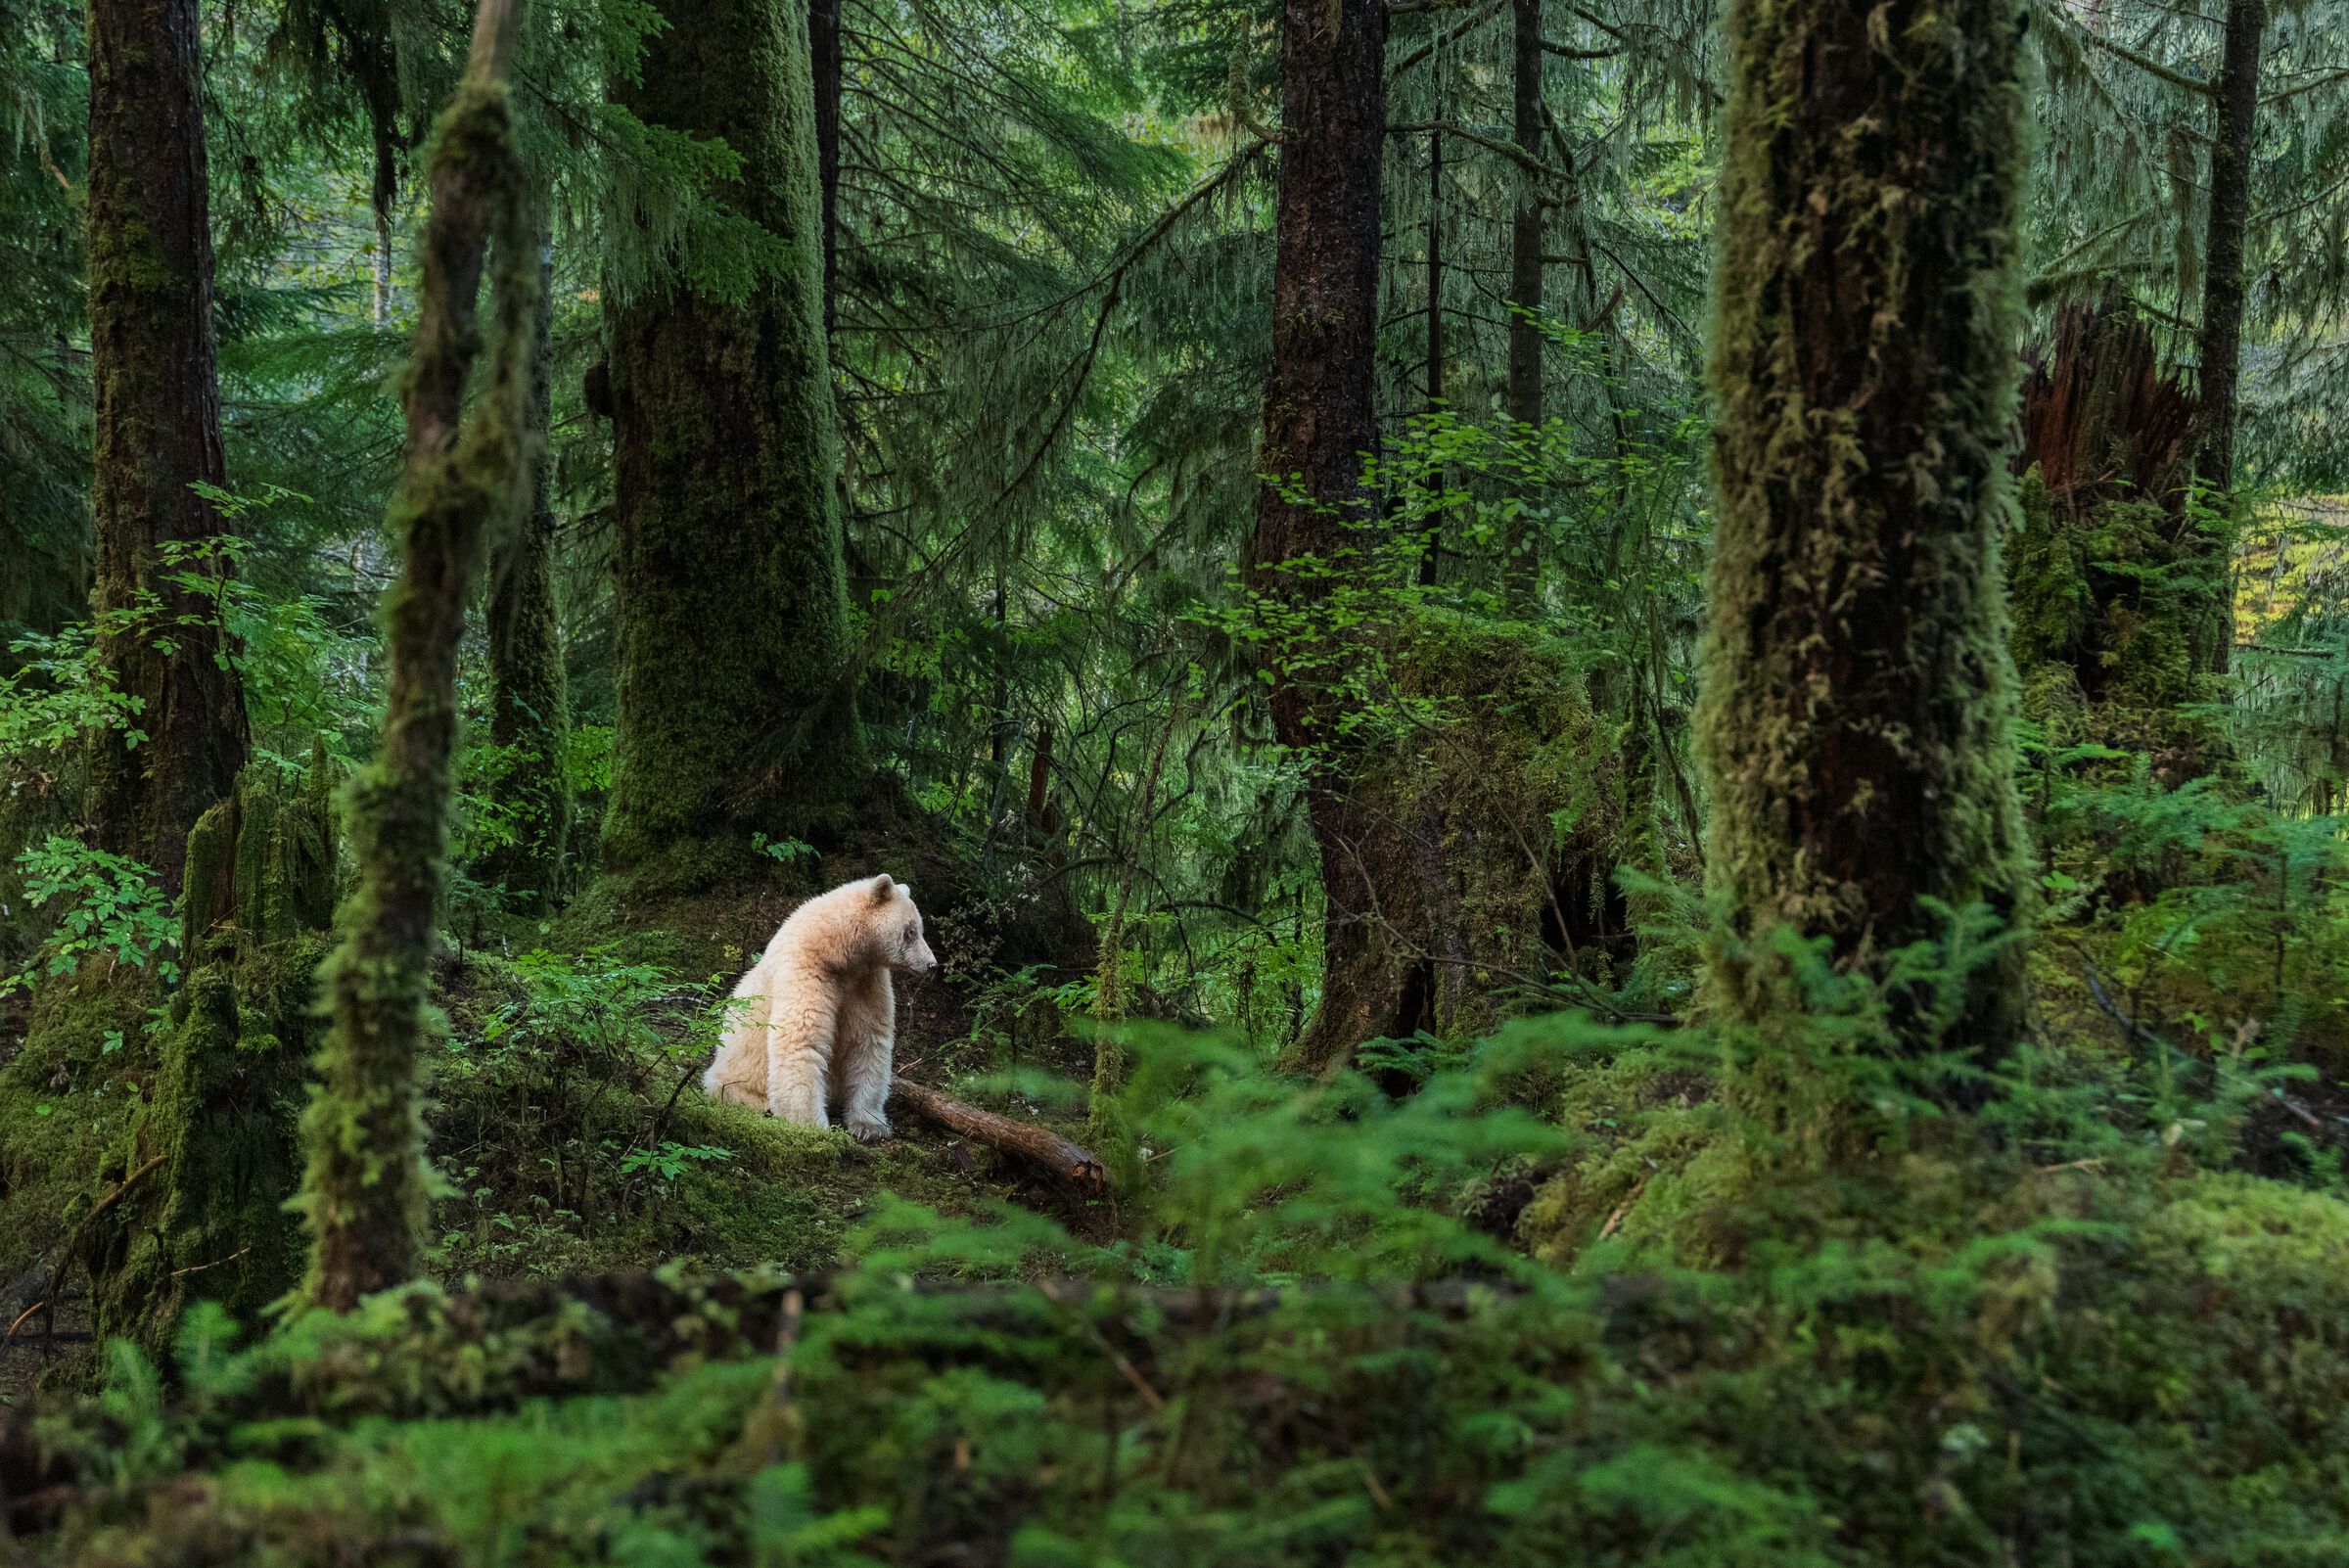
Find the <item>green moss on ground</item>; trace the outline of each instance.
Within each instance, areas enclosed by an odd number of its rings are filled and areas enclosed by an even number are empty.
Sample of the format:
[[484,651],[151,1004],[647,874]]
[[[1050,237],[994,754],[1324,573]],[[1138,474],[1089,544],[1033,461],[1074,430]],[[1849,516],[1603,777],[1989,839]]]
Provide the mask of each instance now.
[[[1685,1563],[1795,1568],[1853,1562],[2266,1565],[2337,1562],[2349,1508],[2349,1204],[2248,1176],[1904,1158],[1878,1173],[1865,1232],[1783,1248],[1740,1270],[1691,1268],[1649,1247],[1637,1271],[1530,1275],[1489,1292],[1325,1285],[1199,1310],[1186,1295],[1047,1301],[1028,1291],[913,1292],[881,1271],[814,1283],[789,1328],[781,1277],[583,1280],[570,1293],[528,1284],[457,1299],[427,1289],[380,1299],[351,1319],[312,1319],[242,1359],[198,1345],[192,1398],[168,1411],[127,1381],[110,1404],[53,1420],[50,1478],[92,1478],[21,1538],[35,1562],[327,1564],[392,1542],[424,1560],[483,1560],[521,1541],[541,1561],[818,1560],[852,1547],[867,1560],[1277,1565],[1339,1562],[1552,1564],[1565,1541],[1580,1561]],[[792,1346],[788,1381],[766,1351]]]

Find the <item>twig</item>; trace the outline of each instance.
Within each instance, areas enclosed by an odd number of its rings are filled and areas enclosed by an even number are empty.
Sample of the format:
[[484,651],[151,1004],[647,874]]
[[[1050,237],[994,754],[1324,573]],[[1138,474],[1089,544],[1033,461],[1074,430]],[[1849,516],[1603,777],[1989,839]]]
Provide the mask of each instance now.
[[178,1278],[185,1275],[203,1271],[234,1261],[250,1252],[253,1248],[249,1245],[237,1252],[207,1264],[193,1266],[172,1271],[169,1277]]

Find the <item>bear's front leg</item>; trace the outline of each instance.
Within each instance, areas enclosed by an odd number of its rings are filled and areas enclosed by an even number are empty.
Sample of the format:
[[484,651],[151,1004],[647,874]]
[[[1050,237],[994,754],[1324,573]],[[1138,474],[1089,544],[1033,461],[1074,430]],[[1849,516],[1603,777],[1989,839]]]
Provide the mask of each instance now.
[[780,1120],[821,1128],[828,1126],[824,1092],[836,1037],[834,1016],[829,1009],[809,1005],[804,1000],[778,999],[768,1032],[767,1112]]
[[860,1141],[870,1142],[890,1137],[894,1131],[885,1114],[894,1061],[894,992],[887,972],[874,976],[843,1001],[840,1072],[843,1127]]

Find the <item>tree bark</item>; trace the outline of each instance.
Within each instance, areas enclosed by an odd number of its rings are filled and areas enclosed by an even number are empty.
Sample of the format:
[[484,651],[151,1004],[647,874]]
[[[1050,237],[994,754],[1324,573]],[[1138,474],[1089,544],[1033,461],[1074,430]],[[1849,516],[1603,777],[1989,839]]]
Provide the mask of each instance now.
[[2228,0],[2223,64],[2217,87],[2218,123],[2213,148],[2205,254],[2205,285],[2200,335],[2202,433],[2198,466],[2203,483],[2222,493],[2233,489],[2238,405],[2241,339],[2245,302],[2244,250],[2250,199],[2250,160],[2255,137],[2262,41],[2266,25],[2266,0]]
[[[1361,484],[1364,457],[1375,441],[1373,394],[1385,92],[1383,62],[1387,13],[1378,0],[1285,0],[1282,46],[1283,107],[1272,309],[1272,359],[1267,387],[1260,470],[1280,482],[1263,486],[1246,560],[1252,589],[1277,602],[1309,603],[1329,591],[1327,576],[1282,569],[1303,557],[1336,558],[1369,509]],[[1326,1064],[1360,1040],[1386,1032],[1391,999],[1373,975],[1375,895],[1355,846],[1363,831],[1349,805],[1326,696],[1276,667],[1270,708],[1278,741],[1309,758],[1308,806],[1325,886],[1324,977],[1320,1008],[1297,1049],[1300,1057]]]
[[639,80],[613,84],[620,101],[650,124],[724,142],[742,159],[741,176],[720,197],[782,240],[785,263],[739,301],[686,284],[609,306],[619,543],[616,772],[604,844],[605,864],[643,885],[681,888],[738,875],[751,864],[750,834],[816,839],[838,832],[850,819],[871,773],[854,706],[842,524],[836,494],[837,430],[823,324],[819,181],[805,13],[787,0],[668,0],[668,28],[649,41]]
[[[1507,404],[1510,421],[1523,432],[1538,431],[1543,422],[1543,337],[1538,318],[1543,303],[1542,195],[1538,178],[1529,167],[1513,171],[1520,187],[1511,221],[1511,264],[1507,315]],[[1514,29],[1512,93],[1514,141],[1530,158],[1539,161],[1542,130],[1542,0],[1512,0]],[[1510,603],[1529,607],[1539,585],[1538,543],[1523,521],[1512,524],[1504,544],[1503,581]]]
[[827,341],[837,325],[838,228],[837,201],[841,160],[841,124],[843,78],[842,0],[808,0],[808,38],[814,96],[814,117],[821,212],[823,323]]
[[[2030,883],[2008,734],[2015,697],[1999,542],[2012,504],[2006,453],[2017,381],[2014,242],[2023,143],[2019,13],[1997,0],[1896,0],[1888,11],[1868,0],[1736,1],[1728,23],[1733,61],[1712,365],[1718,512],[1697,726],[1714,809],[1705,862],[1729,914],[1710,956],[1715,1005],[1750,1018],[1801,1005],[1799,991],[1770,945],[1774,930],[1825,940],[1836,963],[1876,975],[1894,948],[1945,933],[1920,897],[2025,919]],[[2019,1032],[2023,979],[2015,947],[1975,970],[1946,1038],[1921,1001],[1902,1016],[1906,1043],[2004,1050]]]
[[542,216],[536,226],[538,288],[529,403],[530,507],[517,526],[502,534],[492,552],[488,626],[490,662],[490,738],[504,756],[504,770],[497,783],[498,802],[513,821],[517,838],[485,856],[478,880],[504,885],[511,904],[529,913],[544,912],[561,894],[574,806],[562,764],[569,720],[567,684],[554,586],[555,517],[547,442],[551,417],[552,254],[550,233]]
[[[190,485],[224,484],[213,315],[213,276],[197,0],[93,0],[88,15],[90,104],[87,230],[96,468],[92,503],[98,546],[93,605],[102,623],[135,610],[150,591],[159,597],[161,621],[105,635],[103,656],[120,690],[140,700],[146,742],[132,749],[112,731],[96,737],[90,752],[89,812],[102,847],[153,863],[169,892],[178,892],[188,831],[206,808],[230,791],[248,751],[248,729],[241,689],[212,597],[166,585],[165,549],[210,539],[228,531],[216,510]],[[224,576],[232,565],[222,558],[192,567],[203,577]]]
[[2212,159],[2201,344],[2201,395],[2204,430],[2200,465],[2204,480],[2220,491],[2232,487],[2238,407],[2240,346],[2245,302],[2244,249],[2249,207],[2250,161],[2255,135],[2261,50],[2266,19],[2265,0],[2230,0],[2217,100],[2219,120]]
[[[302,1296],[309,1306],[341,1311],[414,1274],[421,1252],[426,1209],[424,1138],[416,1085],[437,904],[443,880],[450,766],[457,720],[456,667],[466,606],[487,530],[524,498],[538,255],[525,172],[516,150],[505,79],[523,0],[482,0],[465,76],[437,129],[414,353],[401,390],[408,452],[386,521],[404,542],[402,574],[384,605],[391,669],[380,754],[350,783],[345,813],[360,877],[324,981],[330,1026],[304,1129],[309,1163],[301,1200],[312,1243]],[[464,394],[478,350],[476,298],[492,233],[495,241],[496,336],[491,381],[470,425],[462,424]]]

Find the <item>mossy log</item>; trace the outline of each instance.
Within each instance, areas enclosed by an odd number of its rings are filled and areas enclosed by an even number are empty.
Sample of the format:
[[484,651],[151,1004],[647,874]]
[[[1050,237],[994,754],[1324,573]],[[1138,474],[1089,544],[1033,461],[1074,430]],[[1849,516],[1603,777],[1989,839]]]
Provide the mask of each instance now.
[[1103,1163],[1087,1149],[1049,1130],[972,1106],[930,1086],[897,1076],[892,1079],[892,1098],[898,1104],[951,1131],[970,1137],[1024,1161],[1065,1184],[1083,1190],[1098,1190],[1106,1180]]

